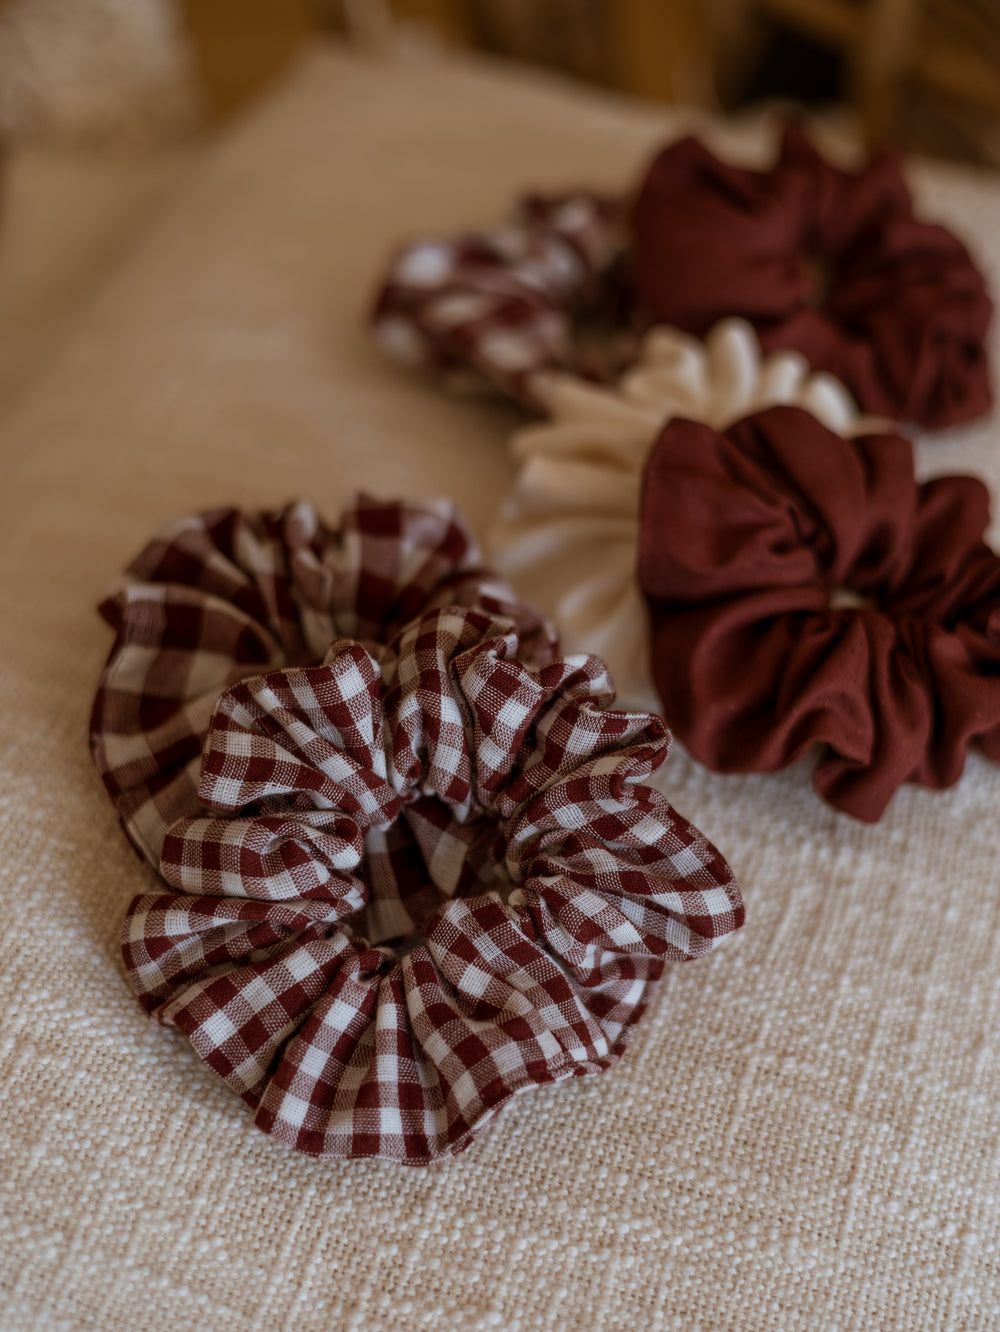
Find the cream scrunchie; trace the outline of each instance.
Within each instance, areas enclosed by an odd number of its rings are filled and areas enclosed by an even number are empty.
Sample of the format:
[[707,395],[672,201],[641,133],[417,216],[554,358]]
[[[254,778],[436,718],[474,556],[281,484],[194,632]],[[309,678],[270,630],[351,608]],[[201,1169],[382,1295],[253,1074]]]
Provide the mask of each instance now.
[[511,445],[520,472],[490,537],[492,559],[522,593],[556,620],[565,650],[599,654],[609,667],[622,701],[657,710],[659,705],[649,677],[647,615],[635,575],[641,482],[647,453],[667,420],[681,416],[721,428],[750,413],[778,403],[802,406],[837,433],[854,434],[862,421],[847,390],[829,374],[812,372],[801,354],[783,351],[763,356],[754,330],[744,320],[728,319],[715,326],[704,343],[669,327],[656,327],[645,338],[638,362],[614,388],[596,386],[569,375],[553,374],[535,379],[536,389],[547,405],[549,421],[517,431]]

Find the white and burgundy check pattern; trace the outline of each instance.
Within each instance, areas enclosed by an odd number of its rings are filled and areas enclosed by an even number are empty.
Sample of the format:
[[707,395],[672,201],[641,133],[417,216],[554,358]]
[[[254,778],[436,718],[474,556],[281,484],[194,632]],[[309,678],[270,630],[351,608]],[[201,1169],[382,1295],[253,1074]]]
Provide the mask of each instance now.
[[[529,1087],[603,1071],[619,1057],[666,961],[698,957],[743,922],[740,894],[723,857],[644,780],[663,762],[670,741],[662,721],[648,714],[615,712],[608,674],[594,657],[558,658],[539,621],[478,566],[474,548],[450,511],[361,502],[340,524],[359,554],[373,531],[379,562],[353,571],[327,557],[319,532],[343,547],[304,505],[251,518],[229,511],[188,520],[143,552],[105,611],[119,631],[94,708],[92,750],[135,846],[156,863],[167,887],[134,899],[122,930],[127,972],[148,1012],[184,1031],[201,1057],[254,1108],[257,1125],[303,1152],[331,1158],[375,1156],[419,1164],[459,1151],[508,1098]],[[399,533],[399,557],[393,562],[381,537],[392,527]]]
[[[379,294],[373,317],[374,334],[385,351],[403,364],[428,370],[453,387],[486,387],[511,397],[533,412],[545,409],[532,380],[542,370],[565,370],[595,378],[614,377],[635,346],[623,310],[623,286],[618,263],[623,249],[622,202],[584,191],[554,198],[528,196],[508,225],[447,239],[426,239],[404,247],[393,259]],[[592,326],[604,325],[605,344],[584,348],[576,326],[582,314]]]
[[475,605],[515,621],[529,659],[550,660],[556,649],[551,629],[538,613],[518,600],[483,562],[454,507],[443,502],[414,506],[361,499],[343,515],[339,528],[328,528],[309,504],[296,503],[279,512],[249,514],[226,508],[180,519],[144,549],[100,609],[117,634],[95,701],[91,722],[92,756],[129,836],[148,863],[157,867],[167,828],[196,807],[202,744],[220,692],[241,679],[280,666],[317,663],[339,636],[382,644],[424,608],[448,604]]

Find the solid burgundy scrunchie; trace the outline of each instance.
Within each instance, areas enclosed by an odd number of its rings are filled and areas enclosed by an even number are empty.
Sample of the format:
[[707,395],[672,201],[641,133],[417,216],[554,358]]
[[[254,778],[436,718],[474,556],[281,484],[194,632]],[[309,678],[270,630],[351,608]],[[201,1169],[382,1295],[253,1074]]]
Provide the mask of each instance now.
[[943,427],[975,418],[990,408],[991,396],[983,342],[993,309],[983,280],[965,248],[946,228],[917,221],[896,157],[882,152],[857,176],[827,164],[798,127],[787,128],[776,167],[762,172],[728,166],[692,137],[669,146],[653,162],[632,211],[633,275],[647,315],[703,337],[722,316],[741,315],[755,326],[764,349],[799,349],[814,367],[841,378],[865,411],[930,427]]
[[989,493],[974,477],[950,476],[916,484],[909,441],[893,434],[843,440],[798,407],[776,407],[741,420],[722,434],[692,421],[674,420],[663,431],[648,460],[642,504],[639,573],[652,618],[652,670],[668,721],[694,756],[720,771],[772,771],[791,763],[817,742],[825,747],[814,778],[816,788],[833,806],[866,820],[877,821],[899,784],[908,780],[943,789],[960,778],[968,745],[976,740],[991,759],[1000,759],[1000,558],[981,540],[989,518]]

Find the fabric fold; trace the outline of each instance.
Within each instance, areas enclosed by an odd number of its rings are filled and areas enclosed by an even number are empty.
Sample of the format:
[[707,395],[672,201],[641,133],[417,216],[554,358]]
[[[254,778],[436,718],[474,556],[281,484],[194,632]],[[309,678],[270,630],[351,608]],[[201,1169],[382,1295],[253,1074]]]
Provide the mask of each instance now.
[[856,175],[827,163],[797,125],[786,127],[776,165],[760,172],[725,164],[693,137],[667,146],[650,165],[631,211],[631,263],[638,299],[647,317],[703,337],[722,316],[739,315],[754,325],[764,349],[797,348],[815,369],[828,371],[843,382],[866,412],[938,429],[976,418],[988,411],[992,400],[984,341],[993,310],[984,282],[964,245],[944,227],[917,220],[895,156],[880,152]]
[[982,540],[989,514],[986,489],[972,477],[942,477],[920,486],[913,477],[911,445],[899,435],[840,438],[800,408],[776,407],[746,418],[721,433],[678,419],[666,426],[649,457],[643,493],[639,575],[652,619],[652,671],[667,717],[686,747],[709,766],[722,771],[771,771],[794,761],[815,744],[821,747],[814,779],[818,791],[838,808],[874,822],[904,780],[942,788],[959,779],[968,745],[978,743],[994,758],[1000,743],[1000,559]]

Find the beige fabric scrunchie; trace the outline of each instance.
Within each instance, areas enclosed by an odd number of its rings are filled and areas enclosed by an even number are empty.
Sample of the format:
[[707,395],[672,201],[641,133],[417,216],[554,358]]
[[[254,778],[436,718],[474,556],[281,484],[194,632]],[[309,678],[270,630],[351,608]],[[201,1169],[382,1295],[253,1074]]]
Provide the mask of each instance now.
[[511,443],[519,474],[489,538],[493,561],[518,589],[554,618],[566,650],[594,652],[608,664],[622,703],[659,710],[649,675],[647,610],[636,579],[640,486],[647,455],[662,427],[672,418],[683,417],[721,428],[750,413],[775,404],[801,405],[836,433],[853,434],[862,422],[847,390],[827,373],[812,373],[801,354],[782,351],[763,356],[755,333],[746,321],[731,319],[717,324],[704,343],[673,329],[659,326],[646,335],[638,362],[613,389],[597,386],[568,375],[551,374],[540,385],[551,420],[517,431]]

